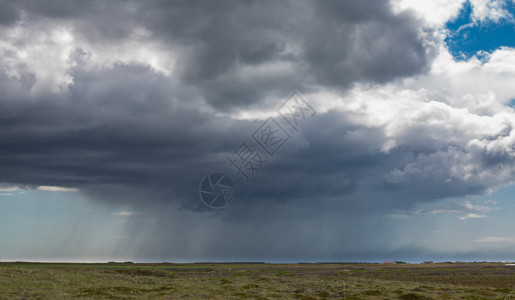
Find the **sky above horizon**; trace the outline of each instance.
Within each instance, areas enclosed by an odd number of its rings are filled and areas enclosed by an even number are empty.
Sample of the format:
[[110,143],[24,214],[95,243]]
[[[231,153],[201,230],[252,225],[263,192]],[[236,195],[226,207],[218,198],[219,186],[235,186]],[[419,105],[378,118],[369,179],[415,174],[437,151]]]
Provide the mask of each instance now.
[[[0,260],[181,262],[216,261],[312,262],[323,261],[515,261],[515,198],[515,0],[465,0],[233,1],[23,1],[0,1]],[[206,175],[221,172],[234,181],[235,194],[227,208],[210,208],[202,202],[199,190]],[[241,174],[227,158],[240,158],[244,140],[259,156],[253,156],[254,173]],[[295,94],[307,113],[295,126],[284,112]],[[264,137],[264,128],[277,130],[268,143],[268,153],[256,137]]]

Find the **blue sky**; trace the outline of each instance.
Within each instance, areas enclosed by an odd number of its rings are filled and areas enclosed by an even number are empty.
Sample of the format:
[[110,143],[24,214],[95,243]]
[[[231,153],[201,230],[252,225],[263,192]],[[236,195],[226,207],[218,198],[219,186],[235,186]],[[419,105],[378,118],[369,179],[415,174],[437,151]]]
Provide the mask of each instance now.
[[469,59],[482,51],[490,53],[502,47],[515,47],[515,40],[513,37],[515,34],[515,19],[513,19],[513,13],[515,10],[515,3],[508,1],[504,3],[504,9],[508,12],[509,17],[501,19],[497,21],[490,20],[478,21],[473,21],[473,11],[471,2],[465,2],[464,6],[457,17],[449,21],[446,25],[449,32],[445,40],[450,52],[456,59],[465,60]]
[[[187,1],[166,5],[156,0],[138,4],[103,0],[94,5],[73,1],[42,6],[34,1],[0,4],[0,132],[0,261],[139,261],[143,262],[242,261],[292,262],[305,261],[513,261],[515,172],[515,91],[515,2],[499,0],[443,1],[394,0],[340,1],[261,2],[248,6],[232,0],[214,7],[203,2]],[[255,131],[271,117],[287,129],[291,137],[275,154],[260,153],[267,161],[248,182],[226,161],[245,140],[259,152]],[[235,197],[227,208],[211,209],[200,200],[198,188],[202,178],[212,172],[224,172],[236,184]],[[293,128],[282,118],[278,109],[295,90],[316,113]]]

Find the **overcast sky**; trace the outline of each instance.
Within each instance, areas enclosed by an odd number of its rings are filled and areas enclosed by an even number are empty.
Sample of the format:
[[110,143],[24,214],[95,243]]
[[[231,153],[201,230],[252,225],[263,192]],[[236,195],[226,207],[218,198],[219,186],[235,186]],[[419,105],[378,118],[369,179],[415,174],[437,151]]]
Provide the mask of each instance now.
[[[85,261],[277,261],[490,260],[514,260],[515,126],[515,0],[480,0],[214,1],[14,1],[0,0],[0,260]],[[252,134],[264,124],[280,124],[287,141],[271,155],[261,151],[265,163],[248,179],[227,161],[244,141],[260,152]],[[213,209],[202,203],[198,190],[205,175],[223,172],[234,181],[235,193],[228,207]],[[293,93],[301,96],[311,109],[294,129],[277,112]]]

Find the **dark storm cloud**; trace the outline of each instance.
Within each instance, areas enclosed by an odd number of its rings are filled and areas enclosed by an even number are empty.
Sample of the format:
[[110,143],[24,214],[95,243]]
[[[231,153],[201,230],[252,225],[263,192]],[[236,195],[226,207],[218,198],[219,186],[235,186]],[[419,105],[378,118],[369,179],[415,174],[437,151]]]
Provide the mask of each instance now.
[[[476,194],[509,181],[512,174],[497,176],[498,169],[511,173],[512,160],[506,153],[489,151],[483,143],[501,141],[510,136],[511,129],[480,137],[476,149],[468,144],[477,136],[446,126],[437,129],[428,116],[406,121],[397,135],[397,145],[385,151],[385,143],[391,137],[385,126],[374,125],[367,116],[351,109],[329,109],[306,121],[299,132],[250,183],[244,184],[228,166],[226,157],[262,123],[258,120],[238,120],[227,115],[252,109],[275,110],[295,89],[310,96],[327,90],[342,97],[340,102],[356,100],[346,98],[346,93],[354,84],[385,83],[424,73],[433,58],[434,50],[425,39],[428,34],[419,21],[408,13],[394,14],[388,1],[378,0],[357,1],[92,1],[38,1],[0,2],[0,34],[12,47],[0,48],[0,182],[31,186],[46,185],[74,187],[94,199],[131,205],[144,216],[158,216],[150,228],[137,223],[141,215],[135,215],[127,229],[131,233],[144,233],[154,230],[157,241],[131,239],[125,248],[141,247],[139,254],[149,257],[163,257],[172,250],[190,257],[285,259],[325,253],[336,258],[346,253],[357,258],[369,246],[393,253],[406,253],[397,249],[382,249],[388,238],[382,236],[373,241],[364,238],[388,227],[383,216],[396,208],[408,210],[419,201],[433,201],[451,196]],[[229,210],[210,211],[198,198],[198,184],[206,174],[219,171],[229,173],[237,182],[237,196]],[[147,61],[125,56],[149,45],[171,50],[165,56],[175,62],[168,74],[158,71]],[[23,47],[51,49],[51,61],[40,52],[28,59]],[[73,49],[62,69],[52,67],[62,63],[59,42]],[[59,24],[70,30],[73,39],[51,33]],[[452,123],[452,115],[436,114],[442,124]],[[112,55],[109,51],[119,54],[114,63],[103,56]],[[15,27],[19,33],[6,32]]]
[[[135,27],[140,26],[151,30],[154,37],[173,46],[180,45],[181,49],[176,66],[177,75],[186,84],[195,86],[210,104],[217,109],[233,109],[237,107],[247,107],[270,95],[285,97],[293,90],[312,90],[327,85],[344,90],[356,81],[386,82],[393,79],[419,73],[427,66],[431,58],[426,55],[425,41],[420,36],[420,26],[410,14],[393,14],[389,2],[378,0],[362,1],[226,1],[222,2],[192,1],[109,2],[95,1],[87,4],[82,1],[53,1],[42,3],[31,1],[22,2],[18,5],[33,16],[63,20],[71,19],[78,33],[99,44],[109,43],[129,37]],[[244,76],[243,74],[275,65],[290,66],[288,71],[279,73],[269,72],[264,76]]]
[[[259,125],[260,121],[238,121],[200,111],[203,103],[199,95],[144,66],[117,65],[109,69],[84,70],[80,64],[72,71],[74,83],[70,88],[69,96],[54,98],[47,96],[34,102],[22,98],[23,79],[5,79],[2,83],[12,91],[10,102],[6,100],[0,111],[2,128],[1,135],[1,181],[26,185],[49,185],[81,187],[86,190],[100,186],[126,186],[162,190],[167,197],[160,197],[164,201],[182,201],[188,208],[204,209],[196,194],[199,180],[209,172],[222,170],[234,176],[233,170],[227,167],[226,156]],[[240,213],[228,217],[247,218],[246,206],[262,202],[291,202],[304,203],[314,198],[321,202],[338,197],[341,206],[356,205],[349,202],[356,201],[352,194],[366,192],[369,203],[374,203],[376,198],[393,208],[404,208],[415,204],[414,197],[419,201],[438,199],[442,197],[481,193],[493,183],[480,179],[475,180],[455,178],[450,182],[450,167],[455,163],[466,165],[468,161],[459,161],[455,157],[466,157],[468,153],[438,144],[419,146],[409,144],[386,153],[380,150],[385,137],[384,129],[351,122],[354,117],[340,112],[333,111],[315,117],[304,124],[301,132],[264,169],[250,184],[241,186],[234,209]],[[477,152],[471,160],[488,159],[488,153]],[[510,163],[507,158],[500,160],[497,164]]]
[[[70,89],[70,97],[41,99],[33,102],[22,99],[5,102],[0,111],[2,126],[1,138],[3,142],[2,153],[2,181],[29,184],[79,185],[89,183],[138,184],[147,185],[154,181],[160,182],[167,178],[159,179],[165,173],[177,173],[181,170],[191,170],[209,148],[211,153],[225,150],[232,139],[215,128],[235,126],[226,120],[201,113],[195,103],[194,95],[185,94],[163,77],[152,72],[148,67],[118,65],[111,69],[85,72],[78,69],[73,72],[75,83]],[[183,102],[177,96],[188,99]]]
[[[268,97],[284,100],[295,89],[308,92],[330,89],[343,94],[354,83],[385,82],[422,72],[431,59],[419,34],[421,27],[409,14],[394,15],[385,1],[305,2],[176,2],[114,3],[94,2],[88,5],[81,1],[60,6],[54,1],[44,5],[21,1],[17,8],[28,16],[26,22],[39,22],[44,25],[63,22],[69,25],[76,39],[100,47],[131,40],[134,29],[144,27],[152,33],[141,40],[141,45],[155,41],[169,47],[177,61],[170,75],[164,75],[142,63],[120,62],[105,66],[96,64],[93,50],[76,48],[68,58],[66,73],[73,81],[60,92],[37,88],[42,79],[37,70],[29,68],[40,61],[22,61],[15,77],[6,66],[0,73],[2,91],[0,111],[0,182],[29,186],[48,185],[75,187],[95,199],[129,204],[157,213],[153,208],[172,203],[204,215],[208,209],[200,202],[197,191],[200,180],[211,171],[228,172],[237,182],[237,198],[230,209],[214,215],[226,224],[245,224],[262,238],[243,247],[251,257],[258,244],[284,242],[282,253],[309,248],[301,235],[291,235],[298,223],[312,220],[314,229],[350,225],[362,227],[362,232],[372,232],[372,217],[396,208],[408,209],[419,201],[433,201],[444,197],[480,193],[499,182],[485,181],[484,176],[458,177],[452,174],[453,164],[467,165],[486,156],[482,151],[471,153],[438,140],[449,132],[423,131],[424,123],[407,128],[400,145],[386,152],[382,150],[387,134],[384,128],[370,125],[353,113],[335,110],[321,113],[304,123],[302,129],[249,184],[244,184],[227,165],[226,157],[260,125],[261,121],[237,120],[217,113],[269,106],[272,111],[281,103],[269,103]],[[163,216],[158,228],[189,226],[177,224]],[[244,229],[226,238],[226,242],[241,240],[248,234]],[[359,233],[344,229],[340,235],[359,242]],[[223,246],[213,242],[205,251],[220,252]],[[274,224],[285,229],[267,238],[267,234],[274,231]],[[16,61],[17,53],[11,50],[5,57]],[[509,162],[501,157],[491,166]],[[224,240],[217,232],[213,240]],[[329,218],[328,211],[339,212]],[[163,241],[164,252],[170,244]]]
[[[152,27],[157,33],[170,38],[172,43],[177,39],[191,49],[178,63],[185,81],[200,88],[208,102],[218,108],[231,108],[235,106],[246,106],[272,93],[284,97],[293,89],[301,90],[312,89],[314,84],[329,85],[344,89],[356,81],[386,81],[420,72],[427,65],[430,58],[426,57],[415,19],[407,15],[393,15],[388,3],[384,1],[357,1],[341,2],[331,1],[321,2],[277,1],[249,2],[226,2],[222,5],[206,5],[202,2],[184,5],[175,3],[166,8],[160,7]],[[268,66],[281,63],[292,66],[292,72],[285,74],[268,74],[268,78],[238,78],[239,72],[245,68]]]
[[19,12],[10,1],[6,0],[2,0],[1,2],[0,0],[0,26],[3,25],[8,25],[18,20],[19,16]]
[[416,20],[409,15],[399,15],[393,16],[388,1],[330,1],[316,3],[317,18],[321,18],[326,21],[305,28],[309,33],[305,42],[306,46],[305,53],[306,60],[310,65],[310,71],[315,72],[319,83],[345,87],[357,80],[383,82],[388,81],[400,76],[408,76],[420,72],[427,64],[426,50],[420,38],[419,26]]
[[[144,27],[152,32],[152,38],[174,47],[180,46],[173,77],[164,77],[143,66],[118,64],[106,69],[87,67],[89,52],[78,48],[69,58],[76,65],[68,71],[73,80],[66,94],[39,94],[35,100],[24,99],[38,78],[27,69],[15,77],[2,73],[3,98],[1,111],[2,135],[2,181],[26,184],[74,185],[107,184],[152,186],[165,187],[175,191],[195,186],[203,168],[225,164],[224,157],[258,123],[217,117],[201,109],[208,102],[216,111],[256,105],[269,96],[285,97],[293,90],[315,90],[328,85],[343,90],[352,83],[362,81],[385,81],[420,72],[431,59],[424,55],[423,41],[417,35],[418,28],[415,19],[408,15],[394,15],[388,3],[381,1],[324,2],[230,1],[219,3],[200,1],[109,2],[57,1],[45,2],[21,1],[13,6],[9,5],[10,15],[26,14],[27,22],[68,22],[76,35],[99,45],[126,41],[135,28]],[[303,191],[293,188],[297,183],[276,184],[266,191],[255,191],[258,196],[307,192],[318,185],[326,194],[337,195],[352,190],[366,167],[377,161],[375,150],[361,151],[369,141],[352,141],[350,146],[348,137],[338,135],[337,130],[350,130],[336,116],[321,116],[325,129],[305,138],[313,146],[297,153],[293,152],[268,173],[282,172],[285,177],[303,180],[302,175],[291,176],[300,170],[294,161],[309,161],[303,170],[314,170],[319,178]],[[290,70],[286,72],[266,71],[261,75],[244,77],[243,73],[269,68],[275,64],[285,64]],[[376,129],[357,128],[364,133],[380,134]],[[323,153],[328,151],[337,151],[330,162]],[[326,131],[332,126],[341,126],[333,131]],[[329,145],[320,136],[332,141]]]

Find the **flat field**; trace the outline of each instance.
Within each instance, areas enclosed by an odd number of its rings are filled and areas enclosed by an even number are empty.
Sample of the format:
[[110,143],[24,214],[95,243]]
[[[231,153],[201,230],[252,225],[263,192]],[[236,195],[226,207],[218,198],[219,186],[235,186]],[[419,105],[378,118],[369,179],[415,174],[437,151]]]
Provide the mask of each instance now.
[[515,267],[509,267],[499,263],[422,264],[299,264],[213,264],[209,263],[195,264],[134,264],[130,263],[82,264],[21,263],[0,263],[0,299],[134,299],[138,298],[153,299],[333,299],[515,299]]

